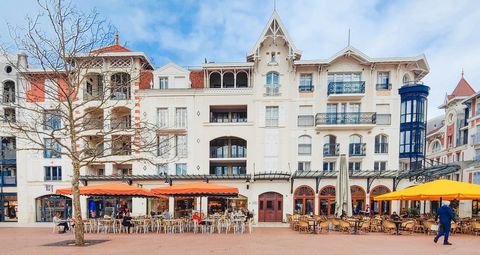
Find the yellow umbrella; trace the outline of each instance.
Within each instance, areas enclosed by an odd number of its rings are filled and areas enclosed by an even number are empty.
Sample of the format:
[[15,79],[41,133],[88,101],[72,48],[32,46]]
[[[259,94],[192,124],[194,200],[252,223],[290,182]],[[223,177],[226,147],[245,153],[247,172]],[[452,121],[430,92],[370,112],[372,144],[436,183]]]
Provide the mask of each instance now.
[[480,198],[480,185],[461,182],[448,180],[437,180],[412,187],[374,197],[374,200],[445,200],[474,200]]

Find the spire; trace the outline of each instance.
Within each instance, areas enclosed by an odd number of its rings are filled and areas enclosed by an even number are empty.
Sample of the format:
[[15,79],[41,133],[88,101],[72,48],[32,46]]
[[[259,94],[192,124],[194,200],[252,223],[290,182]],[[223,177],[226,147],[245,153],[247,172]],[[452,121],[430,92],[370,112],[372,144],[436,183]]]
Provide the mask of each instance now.
[[119,45],[119,36],[118,31],[115,36],[115,45]]
[[348,32],[348,46],[352,45],[351,44],[350,42],[351,38],[350,35],[351,37],[351,32],[349,27]]
[[273,7],[273,11],[276,12],[276,0],[273,0],[274,4]]

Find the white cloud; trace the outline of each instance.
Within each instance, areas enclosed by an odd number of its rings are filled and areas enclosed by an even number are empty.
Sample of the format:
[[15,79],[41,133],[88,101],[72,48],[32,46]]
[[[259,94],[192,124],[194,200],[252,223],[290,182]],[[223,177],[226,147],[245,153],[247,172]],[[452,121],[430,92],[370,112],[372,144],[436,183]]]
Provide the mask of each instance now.
[[[480,75],[476,70],[480,65],[480,4],[477,0],[449,1],[424,0],[396,1],[370,0],[321,1],[309,0],[298,1],[278,0],[277,9],[297,47],[302,50],[304,59],[328,58],[347,44],[347,30],[351,29],[352,45],[373,57],[400,56],[412,56],[425,53],[432,71],[423,81],[432,88],[429,100],[429,117],[442,113],[436,107],[441,104],[445,94],[452,91],[460,78],[461,69],[465,68],[465,77],[475,89],[479,89]],[[201,1],[127,1],[117,0],[99,1],[89,0],[76,3],[86,10],[95,7],[120,30],[122,40],[135,49],[146,51],[159,65],[172,60],[184,65],[200,65],[205,57],[213,61],[241,61],[256,41],[272,12],[273,1],[236,0],[228,1],[207,0]],[[21,23],[26,13],[35,12],[35,3],[27,0],[5,2],[3,6],[3,21],[8,20],[14,23]],[[0,26],[0,36],[5,37],[6,28],[1,21]]]

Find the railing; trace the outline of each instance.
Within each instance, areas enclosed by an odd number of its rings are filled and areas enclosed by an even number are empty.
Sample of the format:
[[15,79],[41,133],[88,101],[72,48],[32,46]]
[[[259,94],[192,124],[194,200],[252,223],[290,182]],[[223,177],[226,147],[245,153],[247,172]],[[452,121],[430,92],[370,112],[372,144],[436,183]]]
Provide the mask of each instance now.
[[130,88],[129,86],[127,87],[120,87],[112,88],[111,93],[111,99],[118,100],[129,100],[131,97]]
[[241,167],[233,168],[233,166],[231,170],[221,168],[215,169],[210,170],[210,175],[221,176],[229,176],[242,175],[246,175],[246,167]]
[[313,92],[314,90],[314,86],[312,85],[299,85],[299,92]]
[[17,182],[16,184],[16,176],[1,176],[0,179],[0,186],[16,186]]
[[297,121],[298,128],[299,127],[307,127],[314,126],[314,116],[312,115],[299,115]]
[[363,81],[351,81],[349,82],[329,82],[328,87],[328,95],[335,94],[364,94],[365,92],[365,82]]
[[265,89],[266,89],[265,95],[270,96],[276,96],[280,95],[280,86],[277,84],[273,84],[275,85],[265,85]]
[[127,129],[131,128],[131,120],[130,116],[126,116],[122,117],[112,118],[111,123],[111,128],[114,129]]
[[226,148],[222,147],[211,147],[210,150],[210,158],[246,158],[247,154],[247,150],[246,147],[231,148],[231,147]]
[[388,143],[376,143],[375,146],[375,153],[388,153]]
[[331,157],[340,155],[339,154],[339,143],[325,143],[323,147],[323,156]]
[[378,114],[377,112],[376,117],[376,124],[379,125],[390,125],[391,123],[391,114]]
[[16,97],[14,92],[5,92],[5,90],[3,95],[2,102],[5,103],[15,103],[15,97]]
[[391,84],[379,83],[381,84],[376,84],[376,89],[379,90],[391,90],[392,86]]
[[366,143],[350,143],[349,146],[349,155],[352,156],[365,156]]
[[211,123],[243,123],[247,122],[247,112],[226,112],[225,114],[221,114],[211,113],[210,122]]
[[376,113],[372,112],[348,112],[346,113],[318,113],[316,116],[316,125],[329,125],[350,124],[376,124]]

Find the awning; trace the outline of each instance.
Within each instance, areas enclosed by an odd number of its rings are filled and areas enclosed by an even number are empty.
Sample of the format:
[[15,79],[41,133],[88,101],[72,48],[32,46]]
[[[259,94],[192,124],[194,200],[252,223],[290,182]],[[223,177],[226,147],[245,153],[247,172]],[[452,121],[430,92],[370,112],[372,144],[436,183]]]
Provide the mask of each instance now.
[[[147,189],[142,188],[128,185],[123,183],[115,183],[111,184],[105,184],[99,185],[83,186],[79,187],[80,195],[93,195],[114,196],[123,196],[146,197],[155,197],[157,196]],[[65,188],[63,189],[57,189],[55,194],[66,195],[72,195],[72,188]]]
[[206,196],[210,195],[215,196],[238,196],[238,188],[215,184],[208,183],[204,182],[199,182],[197,183],[181,184],[170,186],[158,188],[154,188],[150,191],[157,195],[178,196]]
[[448,200],[471,200],[480,199],[480,185],[448,180],[438,180],[429,182],[393,192],[374,197],[374,200]]

